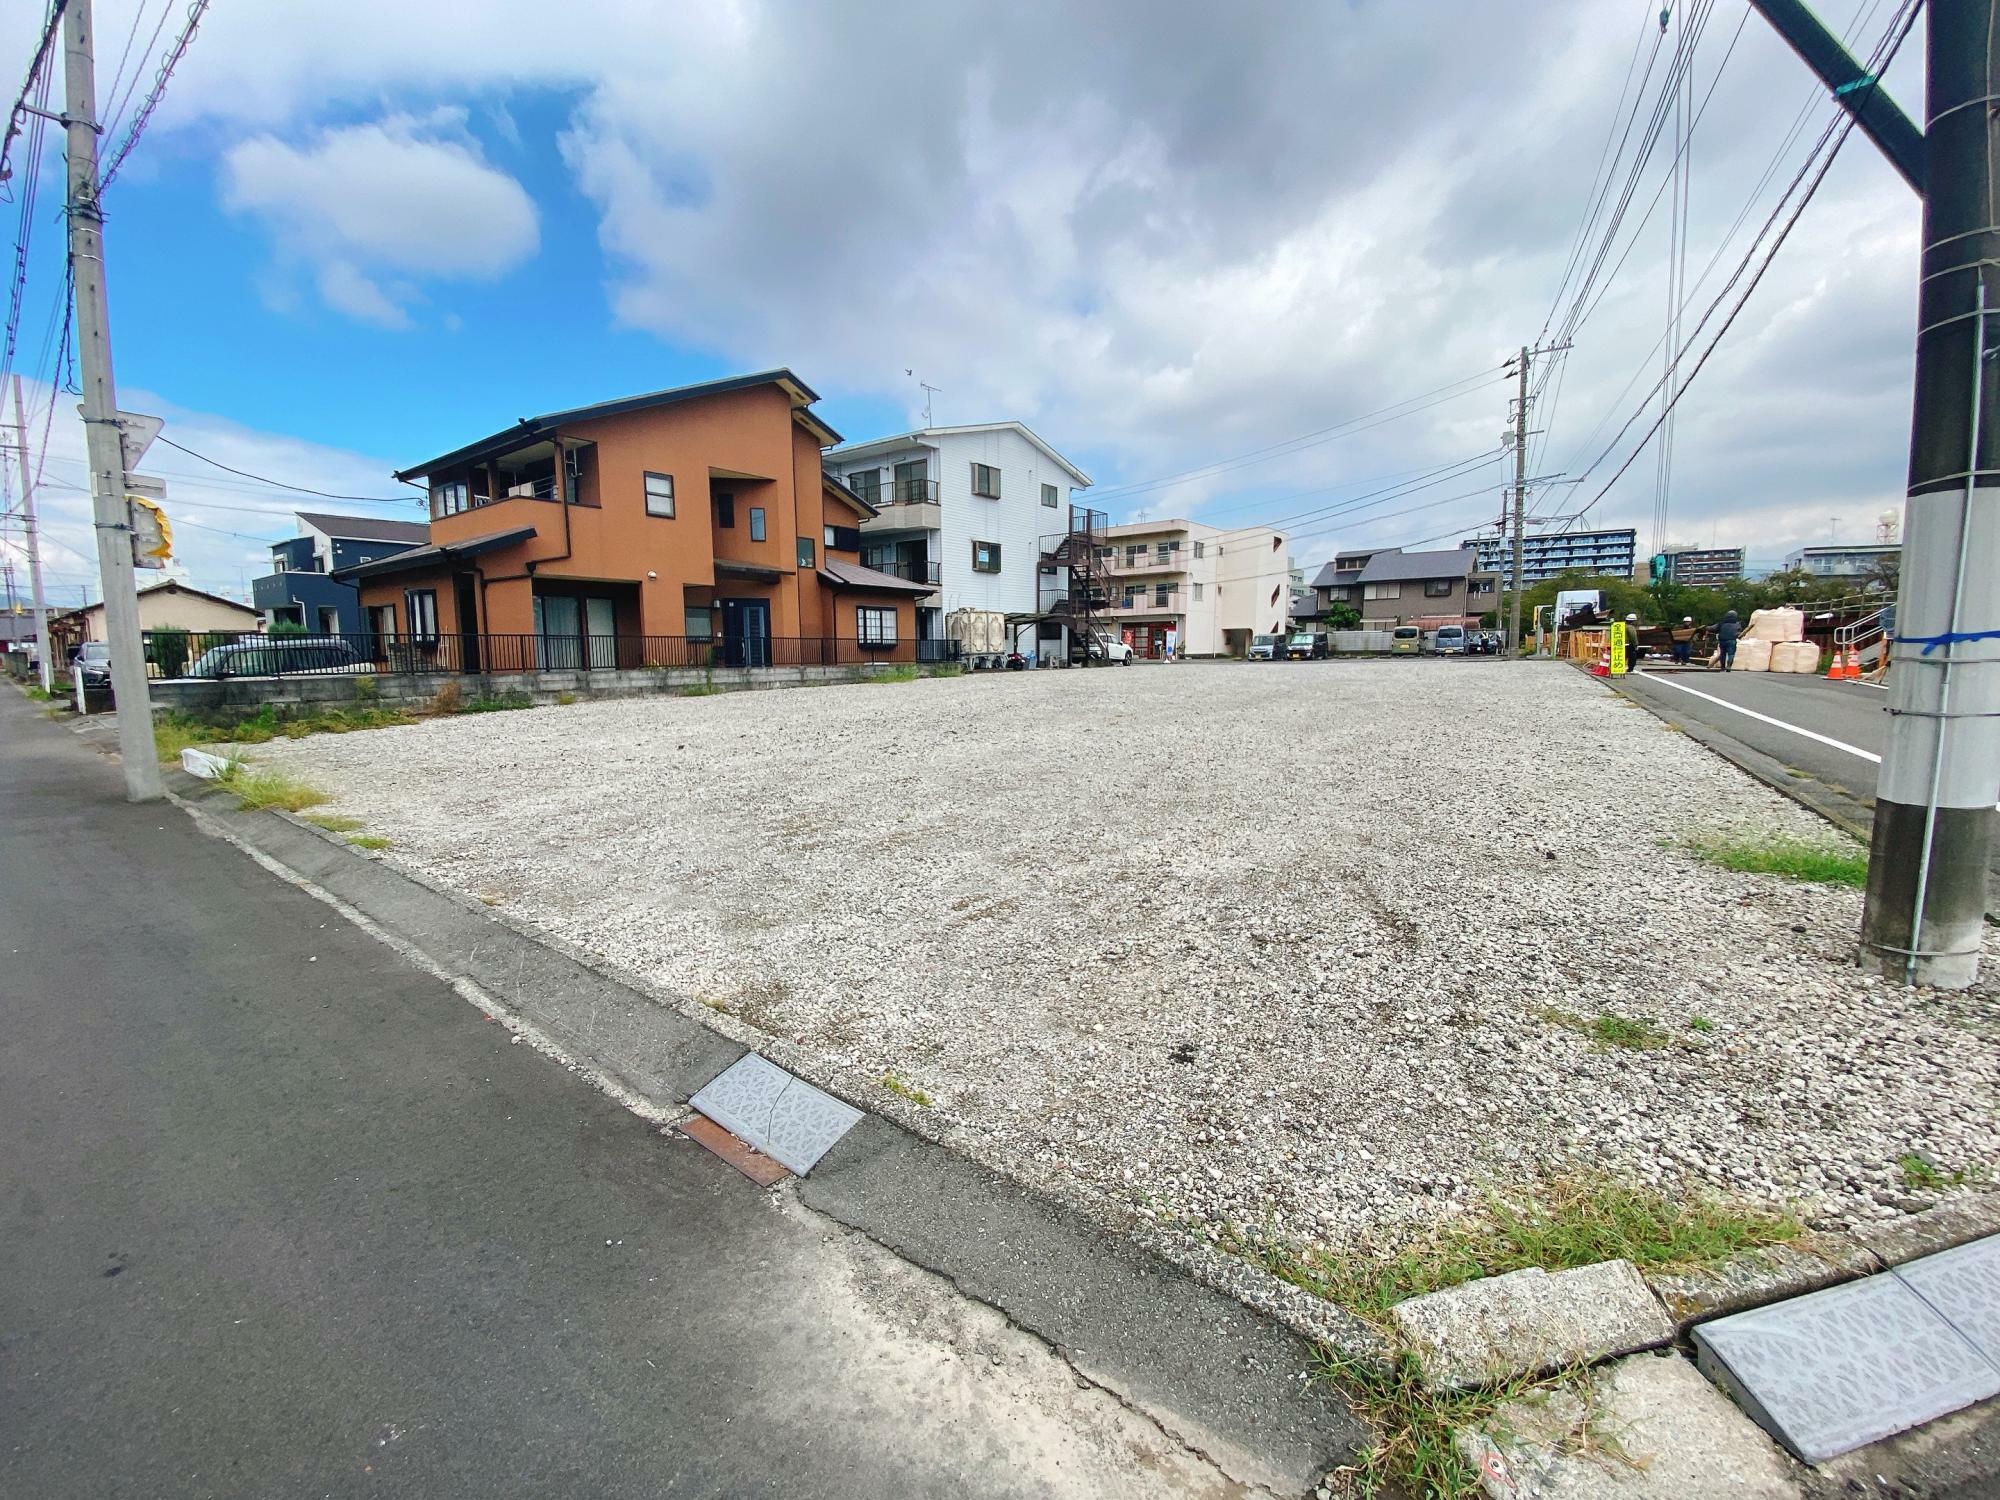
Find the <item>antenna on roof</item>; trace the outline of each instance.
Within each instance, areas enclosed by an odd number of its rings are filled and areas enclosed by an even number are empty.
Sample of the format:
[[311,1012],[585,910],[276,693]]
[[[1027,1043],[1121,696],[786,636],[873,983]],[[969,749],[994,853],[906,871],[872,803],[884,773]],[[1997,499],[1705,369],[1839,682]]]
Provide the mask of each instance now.
[[[920,379],[918,383],[925,394],[923,413],[924,426],[927,428],[932,425],[933,418],[932,409],[932,395],[942,393],[942,389]],[[915,377],[914,369],[906,367],[906,376]]]

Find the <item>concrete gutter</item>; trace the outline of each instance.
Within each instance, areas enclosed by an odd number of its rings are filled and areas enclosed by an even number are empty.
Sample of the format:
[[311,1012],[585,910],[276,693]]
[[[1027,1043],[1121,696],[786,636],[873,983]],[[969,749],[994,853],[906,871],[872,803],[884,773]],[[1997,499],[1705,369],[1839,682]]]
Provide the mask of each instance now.
[[[1369,1441],[1368,1433],[1324,1381],[1310,1379],[1317,1353],[1297,1332],[1181,1272],[1160,1256],[878,1115],[868,1114],[795,1188],[799,1203],[931,1270],[1056,1348],[1087,1380],[1108,1390],[1242,1482],[1283,1494],[1305,1494]],[[245,811],[214,785],[169,772],[169,793],[205,828],[235,843],[275,873],[316,895],[653,1121],[679,1118],[695,1092],[744,1054],[746,1048],[497,913],[368,858],[339,839],[283,813]]]

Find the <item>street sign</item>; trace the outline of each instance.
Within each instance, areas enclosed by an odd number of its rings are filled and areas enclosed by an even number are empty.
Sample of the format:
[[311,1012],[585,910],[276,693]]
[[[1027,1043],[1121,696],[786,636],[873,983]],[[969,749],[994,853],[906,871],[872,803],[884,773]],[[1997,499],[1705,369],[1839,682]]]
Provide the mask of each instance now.
[[166,495],[166,482],[156,477],[128,473],[126,488],[127,510],[132,542],[134,567],[145,569],[163,570],[172,554],[172,532],[163,505]]
[[164,418],[121,410],[117,414],[117,422],[120,430],[123,465],[128,476],[137,468],[164,425]]

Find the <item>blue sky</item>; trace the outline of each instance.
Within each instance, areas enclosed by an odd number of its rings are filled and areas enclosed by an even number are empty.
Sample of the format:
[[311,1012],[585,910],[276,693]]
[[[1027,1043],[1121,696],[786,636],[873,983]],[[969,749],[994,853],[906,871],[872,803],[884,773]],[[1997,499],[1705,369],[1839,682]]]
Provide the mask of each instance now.
[[[1657,0],[1533,0],[1526,17],[1464,0],[1433,7],[1274,5],[1229,18],[1190,0],[1133,10],[1107,0],[950,13],[913,4],[785,9],[754,1],[700,8],[589,0],[559,29],[529,0],[395,7],[377,0],[297,0],[283,12],[218,0],[107,201],[114,340],[123,403],[168,415],[168,436],[238,467],[331,491],[390,495],[387,471],[528,413],[784,363],[821,392],[825,419],[854,438],[911,426],[923,401],[908,367],[940,387],[940,422],[1022,418],[1093,474],[1112,517],[1182,513],[1226,524],[1281,521],[1307,565],[1342,545],[1450,542],[1499,510],[1502,360],[1562,310],[1556,292],[1633,59],[1651,46]],[[1915,202],[1857,137],[1680,411],[1666,540],[1744,545],[1765,558],[1805,541],[1863,536],[1899,494],[1907,418]],[[1719,267],[1692,302],[1704,306],[1761,220],[1831,112],[1801,68],[1739,0],[1720,0],[1694,54],[1697,92],[1714,88],[1691,148],[1690,265]],[[1544,510],[1597,489],[1651,420],[1609,443],[1660,368],[1668,221],[1639,214],[1663,182],[1670,143],[1643,172],[1618,262],[1537,413],[1539,471],[1592,474],[1588,487],[1542,492]],[[287,534],[294,499],[156,449],[194,581],[232,589],[260,569],[261,539]],[[57,403],[45,492],[54,576],[88,582],[80,432],[67,397]],[[50,146],[18,362],[39,417],[48,404],[41,336],[60,294],[59,156]],[[182,7],[165,0],[102,0],[100,80],[171,41]],[[1651,534],[1656,464],[1648,450],[1592,514]],[[1358,504],[1374,478],[1479,459],[1458,483],[1400,501]],[[0,19],[0,77],[24,73],[38,6]],[[1328,431],[1388,404],[1442,389],[1445,397],[1383,424]],[[1920,29],[1891,80],[1914,111]],[[1854,31],[1872,44],[1888,13],[1861,3]]]

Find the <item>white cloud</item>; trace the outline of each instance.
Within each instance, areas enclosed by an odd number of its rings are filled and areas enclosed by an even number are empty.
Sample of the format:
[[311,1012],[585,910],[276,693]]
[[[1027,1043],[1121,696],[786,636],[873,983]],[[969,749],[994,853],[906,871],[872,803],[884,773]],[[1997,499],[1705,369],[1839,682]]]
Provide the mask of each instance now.
[[463,134],[463,112],[441,110],[424,119],[395,114],[374,123],[324,130],[296,146],[267,133],[230,147],[223,160],[225,204],[231,211],[255,215],[267,224],[282,251],[312,267],[321,298],[338,311],[386,327],[407,326],[412,289],[385,287],[378,273],[397,272],[410,280],[493,279],[533,256],[540,240],[535,205],[518,181],[484,161],[475,142]]

